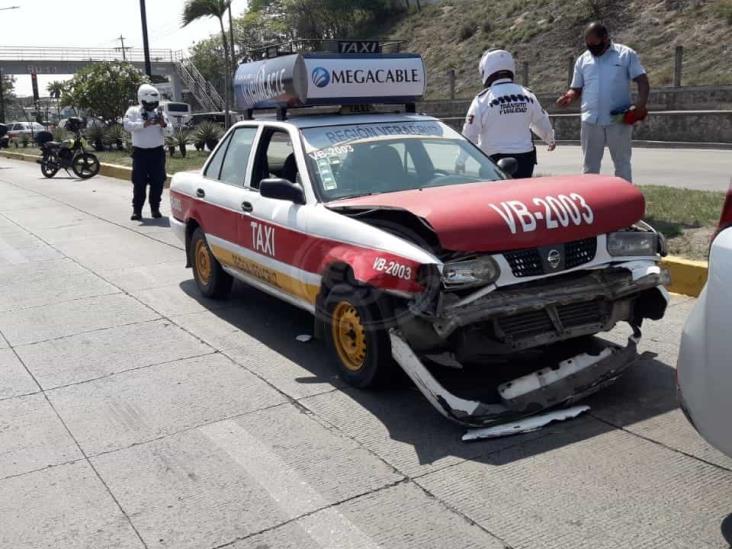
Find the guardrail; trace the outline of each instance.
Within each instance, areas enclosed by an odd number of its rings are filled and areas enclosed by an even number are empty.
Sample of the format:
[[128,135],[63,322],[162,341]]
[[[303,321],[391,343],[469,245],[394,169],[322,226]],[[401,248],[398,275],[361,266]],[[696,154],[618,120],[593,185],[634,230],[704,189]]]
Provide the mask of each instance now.
[[[43,48],[35,47],[22,47],[0,46],[0,60],[10,61],[118,61],[123,59],[133,62],[144,62],[144,50],[135,48],[125,48],[124,54],[119,48],[74,48],[52,47]],[[175,62],[180,61],[185,57],[183,51],[179,50],[159,49],[151,49],[150,54],[151,62]]]

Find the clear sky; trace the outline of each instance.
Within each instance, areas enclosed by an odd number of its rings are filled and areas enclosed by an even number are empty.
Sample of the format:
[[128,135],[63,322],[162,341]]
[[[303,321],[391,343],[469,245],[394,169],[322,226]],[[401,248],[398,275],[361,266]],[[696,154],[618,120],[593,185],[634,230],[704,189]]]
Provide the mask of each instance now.
[[[112,48],[120,45],[118,38],[121,33],[125,38],[125,46],[142,48],[142,37],[139,0],[0,0],[0,8],[19,5],[19,9],[0,11],[0,46],[61,47],[91,47]],[[181,29],[180,21],[184,0],[146,0],[146,5],[150,48],[186,49],[195,41],[220,30],[217,19],[204,19]],[[31,95],[30,76],[19,75],[15,83],[17,95]],[[48,82],[62,78],[58,75],[39,75],[39,87],[42,95],[46,95],[45,88]],[[233,15],[240,15],[246,8],[246,0],[233,0]]]

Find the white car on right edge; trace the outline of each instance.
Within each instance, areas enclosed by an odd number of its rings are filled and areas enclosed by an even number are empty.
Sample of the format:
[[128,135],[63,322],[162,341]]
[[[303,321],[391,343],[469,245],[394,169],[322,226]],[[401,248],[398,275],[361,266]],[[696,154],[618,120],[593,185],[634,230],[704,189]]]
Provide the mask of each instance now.
[[732,331],[730,327],[730,312],[732,308],[732,184],[726,196],[718,230],[710,247],[708,280],[687,320],[683,331],[677,369],[677,388],[682,409],[693,426],[709,443],[732,458]]

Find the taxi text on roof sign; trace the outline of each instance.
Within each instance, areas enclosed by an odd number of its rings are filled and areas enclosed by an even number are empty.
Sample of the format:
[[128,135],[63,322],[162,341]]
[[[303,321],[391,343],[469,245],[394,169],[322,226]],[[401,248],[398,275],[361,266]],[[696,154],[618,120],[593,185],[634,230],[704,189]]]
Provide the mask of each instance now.
[[240,65],[234,78],[234,90],[237,107],[242,110],[261,108],[282,108],[321,105],[364,103],[410,103],[419,100],[424,94],[426,83],[424,65],[420,56],[415,54],[382,54],[366,55],[344,54],[294,54]]

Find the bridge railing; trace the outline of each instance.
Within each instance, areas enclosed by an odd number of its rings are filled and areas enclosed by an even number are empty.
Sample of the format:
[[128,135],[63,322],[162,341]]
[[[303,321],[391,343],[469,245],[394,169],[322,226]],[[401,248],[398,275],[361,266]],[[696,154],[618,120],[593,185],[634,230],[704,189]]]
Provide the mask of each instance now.
[[[0,46],[0,60],[14,61],[123,61],[123,55],[121,49],[109,48],[73,48],[49,47],[45,48],[31,47]],[[150,56],[151,62],[179,62],[185,57],[183,52],[179,50],[159,49],[150,49]],[[125,51],[124,57],[128,62],[144,62],[144,53],[142,49],[130,48]]]

